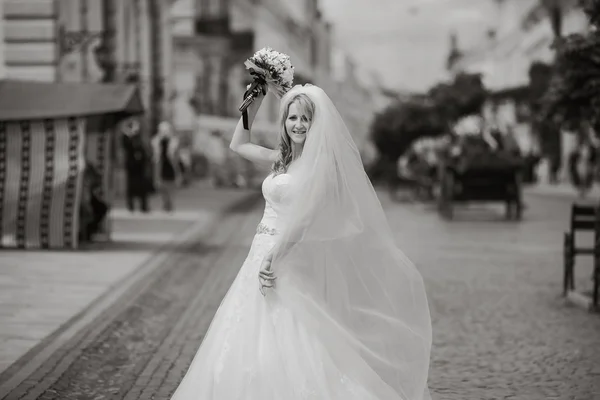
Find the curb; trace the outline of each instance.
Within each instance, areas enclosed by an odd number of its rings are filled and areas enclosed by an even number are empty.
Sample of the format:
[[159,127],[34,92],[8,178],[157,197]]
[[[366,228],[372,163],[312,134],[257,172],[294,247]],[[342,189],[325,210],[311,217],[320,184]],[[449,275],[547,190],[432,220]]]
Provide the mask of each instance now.
[[27,352],[0,374],[0,400],[5,397],[26,380],[51,357],[53,353],[59,349],[97,318],[121,301],[134,298],[153,282],[152,276],[176,250],[184,246],[195,238],[208,234],[223,217],[228,214],[260,197],[260,193],[249,193],[236,201],[231,205],[216,212],[207,212],[201,213],[200,218],[189,227],[178,234],[174,235],[162,245],[158,247],[143,263],[133,270],[131,274],[112,286],[77,314],[70,318],[55,331],[41,341]]
[[522,192],[525,194],[541,197],[552,198],[568,199],[573,201],[588,202],[593,202],[597,200],[600,196],[600,191],[596,190],[590,191],[585,198],[581,198],[575,189],[567,191],[546,190],[542,190],[538,189],[534,186],[530,187],[525,187]]

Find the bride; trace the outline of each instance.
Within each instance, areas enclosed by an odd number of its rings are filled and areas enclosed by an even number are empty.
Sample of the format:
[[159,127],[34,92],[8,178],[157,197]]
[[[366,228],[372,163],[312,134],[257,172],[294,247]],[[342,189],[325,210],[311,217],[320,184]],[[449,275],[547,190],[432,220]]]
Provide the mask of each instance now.
[[[281,138],[278,150],[270,150],[251,143],[250,132],[238,122],[230,147],[240,155],[257,163],[272,165],[272,172],[261,185],[266,205],[247,258],[222,302],[190,367],[172,398],[176,400],[411,400],[430,399],[427,383],[431,342],[431,324],[427,300],[421,275],[396,246],[381,206],[363,167],[357,148],[336,108],[323,90],[315,85],[293,87],[281,100]],[[263,99],[262,94],[249,108],[249,128]]]

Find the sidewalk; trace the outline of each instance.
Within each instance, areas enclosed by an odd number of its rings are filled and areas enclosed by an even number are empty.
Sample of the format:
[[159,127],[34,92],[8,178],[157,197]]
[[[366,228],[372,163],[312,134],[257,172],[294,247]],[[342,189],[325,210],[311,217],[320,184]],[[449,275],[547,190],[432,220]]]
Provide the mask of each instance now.
[[552,196],[571,199],[572,201],[580,200],[584,202],[594,202],[600,200],[600,186],[597,184],[589,191],[585,198],[581,199],[575,188],[569,183],[560,183],[555,185],[551,185],[545,182],[524,187],[524,193],[529,194],[552,197]]
[[[6,250],[0,251],[0,376],[9,366],[50,336],[60,335],[64,326],[74,329],[74,321],[85,318],[86,313],[96,303],[109,300],[103,299],[108,293],[118,291],[126,282],[135,280],[156,259],[169,254],[169,246],[196,234],[203,229],[207,229],[219,219],[220,214],[236,204],[256,198],[259,192],[235,190],[214,190],[203,181],[178,192],[176,200],[176,211],[171,215],[158,210],[148,214],[131,214],[118,203],[111,213],[113,222],[113,233],[111,242],[90,244],[77,251],[38,251]],[[159,198],[152,198],[153,209],[159,210]]]

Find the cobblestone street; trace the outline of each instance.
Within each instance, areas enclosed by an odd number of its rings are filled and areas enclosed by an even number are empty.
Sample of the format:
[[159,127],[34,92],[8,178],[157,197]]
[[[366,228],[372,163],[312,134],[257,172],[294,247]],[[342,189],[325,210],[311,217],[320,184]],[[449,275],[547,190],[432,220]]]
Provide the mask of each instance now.
[[[528,196],[528,206],[523,223],[503,222],[501,208],[489,207],[457,211],[455,222],[442,221],[430,206],[392,203],[384,192],[380,196],[400,245],[419,267],[426,281],[434,327],[430,385],[434,399],[512,399],[535,400],[539,399],[592,400],[600,398],[600,318],[579,309],[567,306],[561,297],[562,235],[568,217],[569,199]],[[137,285],[112,307],[95,319],[3,398],[8,399],[168,399],[185,372],[218,306],[246,255],[253,233],[262,213],[262,201],[258,206],[233,210],[209,235],[203,235],[177,249],[163,265]],[[581,284],[586,284],[590,276],[589,261],[582,260],[576,272]]]
[[[397,241],[419,267],[425,277],[432,313],[434,338],[430,384],[435,399],[563,399],[600,400],[600,318],[579,309],[567,306],[560,295],[562,274],[562,233],[567,225],[570,203],[569,198],[528,196],[524,222],[503,222],[503,208],[493,206],[466,210],[459,209],[453,222],[441,221],[435,212],[421,205],[394,208],[385,195],[380,197],[398,236]],[[591,274],[590,260],[578,260],[576,271],[580,287],[589,286]]]
[[176,390],[179,400],[600,400],[600,0],[63,0],[0,0],[0,400],[171,400]]

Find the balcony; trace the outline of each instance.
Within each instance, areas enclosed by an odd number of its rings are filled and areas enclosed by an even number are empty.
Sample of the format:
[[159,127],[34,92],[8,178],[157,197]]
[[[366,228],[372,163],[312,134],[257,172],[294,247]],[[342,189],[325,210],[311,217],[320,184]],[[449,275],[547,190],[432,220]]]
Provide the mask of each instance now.
[[228,16],[223,16],[221,17],[202,17],[196,18],[195,23],[195,34],[199,35],[214,36],[228,36],[230,33],[230,22]]
[[253,31],[245,31],[243,32],[235,32],[231,34],[231,48],[233,52],[240,53],[252,53],[254,48],[254,40],[255,36]]
[[4,2],[4,17],[6,20],[19,19],[50,19],[54,18],[56,14],[56,10],[54,6],[54,2],[50,0],[33,1],[11,0],[6,1]]
[[44,43],[24,42],[22,43],[7,43],[5,49],[5,61],[8,66],[37,66],[54,65],[56,62],[56,45],[51,42]]
[[5,42],[54,42],[56,39],[56,26],[54,21],[50,19],[34,19],[30,20],[26,19],[16,19],[10,20],[5,21]]

